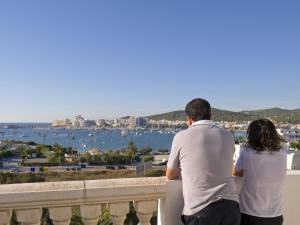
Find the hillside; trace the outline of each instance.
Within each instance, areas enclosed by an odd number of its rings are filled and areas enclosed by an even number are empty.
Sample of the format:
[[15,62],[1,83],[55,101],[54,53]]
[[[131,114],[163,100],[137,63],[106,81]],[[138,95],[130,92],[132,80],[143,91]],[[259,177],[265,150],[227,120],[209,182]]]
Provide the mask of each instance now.
[[270,109],[266,109],[249,111],[245,112],[245,111],[242,113],[248,113],[252,115],[256,118],[269,118],[277,122],[299,123],[300,123],[300,109],[289,110],[285,109],[277,108],[272,108]]
[[[268,118],[273,120],[277,122],[300,123],[300,109],[288,110],[286,109],[276,108],[257,110],[246,111],[236,112],[232,111],[213,108],[212,111],[213,120],[218,121],[239,121],[237,122],[245,121],[249,121],[260,118]],[[175,111],[156,115],[148,116],[147,118],[155,120],[159,120],[163,119],[170,120],[185,120],[186,118],[185,112],[182,110],[178,110],[180,111]]]

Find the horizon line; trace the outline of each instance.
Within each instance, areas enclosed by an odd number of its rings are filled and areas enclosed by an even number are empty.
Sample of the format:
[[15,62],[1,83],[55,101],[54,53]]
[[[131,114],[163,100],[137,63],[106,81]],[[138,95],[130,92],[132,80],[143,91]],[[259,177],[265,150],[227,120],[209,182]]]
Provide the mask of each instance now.
[[[263,108],[257,109],[241,110],[237,111],[233,110],[211,107],[212,109],[216,109],[224,111],[229,111],[238,113],[250,111],[255,111],[264,110],[275,109],[290,110],[288,111],[296,110],[300,109],[300,108],[283,108],[279,107]],[[0,124],[7,123],[28,123],[26,124],[34,123],[32,124],[36,123],[43,124],[41,123],[47,124],[47,123],[51,124],[54,120],[61,120],[59,119],[55,119],[51,121],[0,121]],[[140,117],[144,117],[146,118],[150,116],[163,114],[178,111],[184,111],[184,109],[177,109],[179,110],[174,110],[165,112],[157,113],[152,115],[142,116],[137,116]],[[126,116],[121,116],[111,119],[105,119],[106,120],[110,120],[117,119],[129,116],[132,116],[130,115],[124,115]],[[67,119],[70,117],[67,117],[63,119]],[[104,118],[97,118],[99,119],[103,119]],[[98,120],[96,119],[90,119],[93,120]],[[81,115],[83,114],[79,114],[77,115]],[[74,115],[73,117],[75,117]]]

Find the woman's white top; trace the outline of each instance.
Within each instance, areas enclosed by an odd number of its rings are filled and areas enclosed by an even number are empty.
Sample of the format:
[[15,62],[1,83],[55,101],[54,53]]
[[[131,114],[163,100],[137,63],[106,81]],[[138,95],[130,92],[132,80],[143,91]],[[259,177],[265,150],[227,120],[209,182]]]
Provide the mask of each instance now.
[[281,149],[280,151],[272,153],[265,151],[259,154],[254,150],[250,148],[245,148],[241,153],[235,165],[237,171],[243,170],[243,178],[242,187],[239,198],[241,213],[259,217],[276,217],[282,215],[282,196],[284,181],[286,175],[287,163],[287,153],[285,149]]

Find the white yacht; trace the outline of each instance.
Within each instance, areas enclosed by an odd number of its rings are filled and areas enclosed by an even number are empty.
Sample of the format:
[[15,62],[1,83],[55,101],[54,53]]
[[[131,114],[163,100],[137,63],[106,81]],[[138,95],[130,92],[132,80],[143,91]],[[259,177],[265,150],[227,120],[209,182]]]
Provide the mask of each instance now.
[[123,137],[127,137],[128,135],[128,130],[124,129],[121,131],[121,134]]

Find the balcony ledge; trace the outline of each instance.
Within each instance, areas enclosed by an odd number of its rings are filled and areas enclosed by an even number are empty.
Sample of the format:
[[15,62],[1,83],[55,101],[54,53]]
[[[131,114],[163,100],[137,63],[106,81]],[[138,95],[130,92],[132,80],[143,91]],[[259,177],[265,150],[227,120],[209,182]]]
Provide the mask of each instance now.
[[[86,224],[92,225],[96,225],[97,220],[101,204],[108,204],[112,219],[116,225],[122,225],[128,211],[128,202],[133,200],[141,225],[148,223],[154,211],[158,211],[158,225],[181,225],[180,216],[183,208],[182,185],[180,180],[170,181],[163,177],[157,177],[155,178],[139,178],[94,180],[53,182],[0,185],[0,225],[8,225],[12,210],[16,211],[18,220],[29,225],[34,225],[39,223],[41,208],[49,208],[50,213],[54,221],[64,218],[64,223],[59,223],[59,225],[67,225],[71,215],[70,210],[72,206],[81,206],[81,214]],[[300,209],[298,205],[300,201],[300,196],[298,193],[300,189],[300,171],[287,171],[287,177],[284,192],[284,200],[283,204],[284,212],[284,225],[300,225]],[[238,193],[241,187],[242,178],[235,178]],[[31,218],[35,218],[34,222]]]

